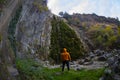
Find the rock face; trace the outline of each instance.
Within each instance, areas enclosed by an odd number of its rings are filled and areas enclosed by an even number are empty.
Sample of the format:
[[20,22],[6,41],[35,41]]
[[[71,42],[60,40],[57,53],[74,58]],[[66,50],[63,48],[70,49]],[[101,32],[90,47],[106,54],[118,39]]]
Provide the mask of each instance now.
[[17,77],[19,74],[17,70],[13,65],[14,63],[15,65],[15,57],[11,47],[10,44],[9,40],[5,40],[5,41],[0,42],[0,80],[17,80]]
[[24,4],[23,5],[23,9],[21,15],[21,17],[17,25],[16,30],[16,34],[15,34],[18,46],[17,44],[17,56],[21,58],[28,57],[36,57],[40,58],[44,60],[45,58],[46,60],[49,53],[50,39],[51,25],[50,21],[50,17],[52,17],[52,15],[45,4],[46,4],[44,0],[43,1],[37,0],[26,0]]
[[15,56],[11,47],[10,42],[8,39],[8,35],[7,31],[8,33],[7,29],[8,31],[8,26],[12,17],[12,15],[13,17],[16,11],[20,5],[20,3],[21,5],[20,0],[9,0],[8,4],[6,4],[8,5],[4,7],[3,12],[0,17],[0,80],[19,80],[17,79],[18,73],[17,69],[13,67],[13,64],[15,64]]

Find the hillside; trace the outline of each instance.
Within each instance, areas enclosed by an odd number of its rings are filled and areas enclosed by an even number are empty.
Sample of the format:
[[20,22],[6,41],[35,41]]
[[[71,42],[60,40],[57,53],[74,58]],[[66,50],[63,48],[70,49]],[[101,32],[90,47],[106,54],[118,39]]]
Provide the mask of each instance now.
[[90,48],[94,50],[95,49],[99,49],[97,48],[105,50],[115,49],[119,49],[120,47],[118,44],[120,43],[120,21],[116,18],[112,18],[108,17],[108,18],[103,16],[99,16],[95,14],[76,14],[78,13],[71,15],[67,14],[69,13],[65,13],[61,15],[61,16],[67,20],[69,24],[75,28],[76,28],[77,31],[85,42]]

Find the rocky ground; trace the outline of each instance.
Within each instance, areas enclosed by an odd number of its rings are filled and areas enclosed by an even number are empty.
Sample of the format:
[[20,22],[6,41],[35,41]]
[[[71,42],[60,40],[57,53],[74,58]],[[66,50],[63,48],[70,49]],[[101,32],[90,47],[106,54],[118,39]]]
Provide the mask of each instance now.
[[[113,55],[106,52],[99,50],[95,50],[94,52],[90,52],[89,54],[82,58],[75,61],[70,61],[70,67],[75,70],[79,70],[84,68],[87,69],[96,69],[105,67],[109,64],[105,61],[107,61],[107,57]],[[49,61],[42,61],[44,62],[40,61],[45,67],[52,68],[57,68],[61,66],[59,63],[59,65],[53,64],[55,65],[51,65],[50,66]]]
[[[94,50],[94,51],[89,53],[89,54],[82,58],[75,61],[71,61],[70,64],[71,69],[77,70],[78,71],[82,69],[94,69],[105,68],[105,70],[103,76],[99,79],[102,80],[120,80],[120,50],[117,50],[115,49],[109,52],[108,52],[101,50],[97,49],[99,50]],[[52,68],[59,68],[62,66],[60,65],[51,65],[50,66],[49,61],[44,61],[46,62],[42,62],[45,67]]]

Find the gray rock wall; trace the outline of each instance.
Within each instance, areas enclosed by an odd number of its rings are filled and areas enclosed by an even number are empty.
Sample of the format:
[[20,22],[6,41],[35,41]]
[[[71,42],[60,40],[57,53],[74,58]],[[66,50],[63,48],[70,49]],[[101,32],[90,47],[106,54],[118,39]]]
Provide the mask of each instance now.
[[[35,58],[37,57],[43,60],[47,59],[49,53],[50,39],[51,25],[50,21],[50,17],[52,17],[52,15],[49,10],[46,10],[42,9],[47,7],[45,6],[43,6],[43,2],[42,2],[38,0],[26,0],[23,6],[23,8],[22,12],[21,17],[17,25],[16,32],[15,37],[16,35],[17,45],[17,56],[21,58],[28,57]],[[40,7],[36,7],[36,5],[38,6]],[[40,8],[41,7],[43,8]]]
[[11,0],[8,4],[3,10],[3,12],[0,18],[0,80],[17,80],[18,72],[16,68],[14,68],[15,60],[15,56],[10,44],[9,40],[8,39],[8,32],[7,34],[8,30],[8,26],[10,22],[10,21],[14,15],[16,11],[21,4],[21,2],[20,2],[21,0]]

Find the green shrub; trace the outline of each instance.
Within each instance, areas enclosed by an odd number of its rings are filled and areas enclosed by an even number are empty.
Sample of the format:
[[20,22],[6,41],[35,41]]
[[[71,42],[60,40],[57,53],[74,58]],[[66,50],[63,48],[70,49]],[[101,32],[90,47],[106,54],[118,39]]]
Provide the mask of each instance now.
[[0,4],[2,4],[7,0],[0,0]]
[[39,3],[37,2],[33,2],[33,4],[40,12],[44,11],[48,11],[48,7],[47,6],[43,6]]
[[[92,26],[88,31],[89,34],[91,39],[92,39],[96,47],[100,46],[99,47],[99,48],[103,49],[107,49],[112,47],[111,46],[116,42],[117,38],[118,40],[117,36],[119,36],[119,28],[117,32],[113,32],[115,31],[111,28],[113,27],[109,25],[109,26],[100,27],[102,26],[100,25],[94,25],[96,26]],[[117,35],[115,34],[118,33]]]
[[45,69],[47,68],[42,67],[39,63],[31,59],[24,59],[20,60],[22,59],[17,59],[16,62],[17,68],[20,74],[20,76],[21,80],[51,80],[48,73],[47,74],[47,70],[45,73]]

